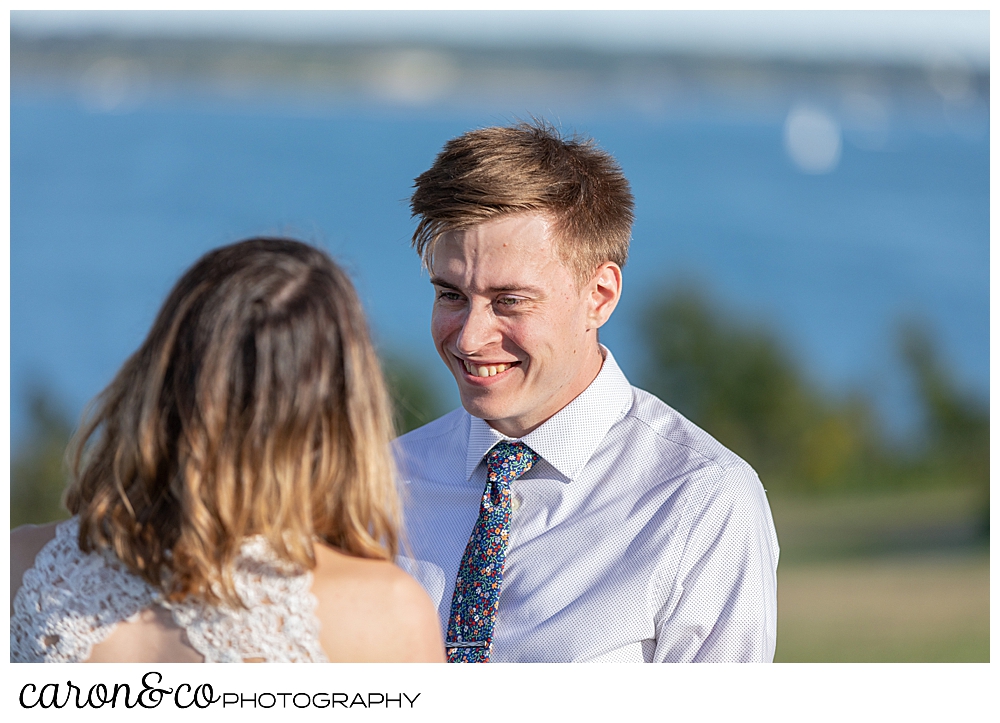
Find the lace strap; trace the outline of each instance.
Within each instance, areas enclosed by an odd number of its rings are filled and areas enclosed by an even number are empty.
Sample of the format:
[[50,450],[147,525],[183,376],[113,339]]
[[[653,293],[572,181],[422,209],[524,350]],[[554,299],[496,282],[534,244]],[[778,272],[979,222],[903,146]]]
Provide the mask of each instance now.
[[83,553],[78,546],[79,524],[75,517],[56,526],[56,536],[39,551],[32,567],[24,574],[22,584],[14,599],[14,612],[11,618],[11,662],[82,662],[89,658],[93,646],[107,638],[118,623],[136,618],[139,612],[157,601],[157,592],[144,581],[131,573],[112,555],[105,553]]
[[175,622],[186,631],[190,644],[210,662],[240,662],[257,658],[272,662],[326,662],[326,657],[319,643],[320,624],[315,614],[317,601],[311,592],[312,576],[309,572],[296,573],[284,567],[262,538],[251,539],[244,544],[233,575],[237,593],[247,607],[235,609],[190,599],[178,604],[167,604],[157,590],[127,569],[111,552],[83,553],[78,546],[79,522],[75,517],[56,526],[56,535],[38,554],[14,600],[14,613],[11,619],[11,662],[82,662],[90,657],[93,646],[106,639],[120,622],[135,620],[141,611],[157,603],[171,610]]

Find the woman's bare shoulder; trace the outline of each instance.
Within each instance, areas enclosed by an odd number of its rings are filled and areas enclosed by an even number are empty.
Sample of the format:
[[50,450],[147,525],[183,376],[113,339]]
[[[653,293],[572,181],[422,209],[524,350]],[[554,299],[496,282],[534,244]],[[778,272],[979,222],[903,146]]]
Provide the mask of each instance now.
[[443,640],[436,611],[430,599],[419,583],[391,562],[352,557],[325,545],[317,545],[313,590],[318,600],[317,614],[321,623],[321,642],[331,660],[362,662],[444,662]]
[[22,583],[23,576],[33,565],[36,557],[43,547],[55,537],[57,522],[40,525],[23,525],[11,531],[10,536],[10,592],[11,610],[13,614],[13,600]]

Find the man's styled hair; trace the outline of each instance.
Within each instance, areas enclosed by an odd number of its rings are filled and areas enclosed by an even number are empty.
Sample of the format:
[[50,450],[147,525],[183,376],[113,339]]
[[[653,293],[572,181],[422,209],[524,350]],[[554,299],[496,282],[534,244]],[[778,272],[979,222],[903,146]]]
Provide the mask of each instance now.
[[399,514],[389,447],[393,427],[385,387],[358,298],[346,274],[321,250],[289,239],[257,238],[210,251],[185,273],[171,291],[145,340],[99,397],[76,438],[72,482],[65,502],[79,518],[82,550],[109,549],[132,571],[175,600],[192,594],[211,602],[238,602],[229,572],[243,542],[253,536],[263,535],[280,560],[302,570],[314,567],[313,540],[318,537],[354,556],[391,560],[397,551]]
[[628,182],[614,158],[597,147],[593,140],[574,136],[566,139],[551,125],[537,121],[505,127],[491,127],[470,131],[447,142],[430,169],[416,177],[411,202],[412,215],[420,219],[411,242],[427,266],[431,263],[435,242],[444,232],[468,228],[503,215],[525,212],[543,212],[551,216],[558,235],[562,259],[582,282],[588,281],[596,268],[607,260],[625,266],[633,221],[634,200]]

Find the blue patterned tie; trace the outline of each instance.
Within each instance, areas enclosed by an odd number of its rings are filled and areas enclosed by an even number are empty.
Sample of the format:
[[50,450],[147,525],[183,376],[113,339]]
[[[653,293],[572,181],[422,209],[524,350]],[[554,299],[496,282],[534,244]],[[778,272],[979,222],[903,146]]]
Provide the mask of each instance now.
[[510,527],[511,501],[510,483],[530,469],[539,456],[523,443],[500,441],[487,455],[487,482],[482,499],[479,515],[461,561],[450,611],[446,643],[448,662],[489,662],[494,623],[497,613]]

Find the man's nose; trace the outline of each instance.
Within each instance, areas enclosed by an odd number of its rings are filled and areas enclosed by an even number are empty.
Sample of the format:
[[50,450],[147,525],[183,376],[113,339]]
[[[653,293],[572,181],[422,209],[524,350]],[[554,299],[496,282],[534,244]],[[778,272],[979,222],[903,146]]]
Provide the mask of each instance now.
[[491,307],[487,305],[471,305],[465,318],[456,343],[457,350],[463,354],[471,354],[482,349],[496,338],[497,334],[496,319]]

